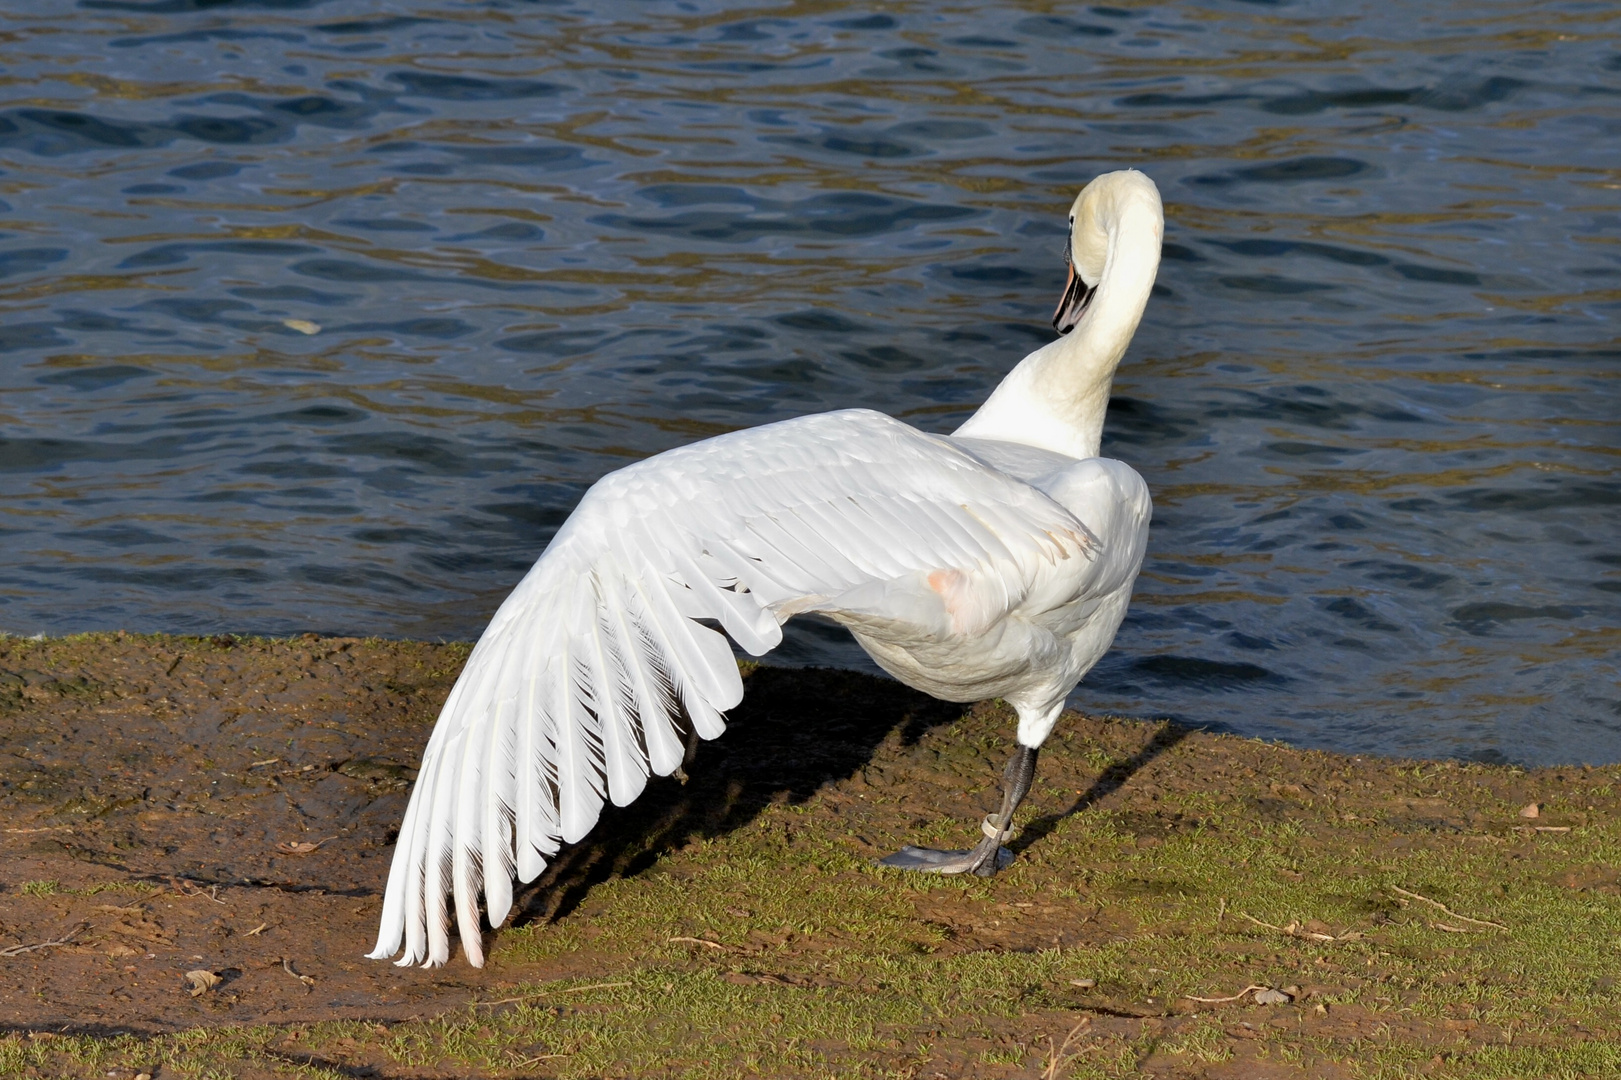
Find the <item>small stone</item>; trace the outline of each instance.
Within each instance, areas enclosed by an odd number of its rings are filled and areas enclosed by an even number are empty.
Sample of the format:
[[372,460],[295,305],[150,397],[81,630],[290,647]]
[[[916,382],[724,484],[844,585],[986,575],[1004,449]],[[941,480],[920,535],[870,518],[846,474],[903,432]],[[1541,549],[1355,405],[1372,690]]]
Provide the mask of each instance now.
[[1268,988],[1254,992],[1253,999],[1256,1004],[1264,1005],[1287,1004],[1293,999],[1289,994],[1279,990]]
[[1526,819],[1537,819],[1540,815],[1540,808],[1538,804],[1535,802],[1528,804],[1519,811],[1519,816]]

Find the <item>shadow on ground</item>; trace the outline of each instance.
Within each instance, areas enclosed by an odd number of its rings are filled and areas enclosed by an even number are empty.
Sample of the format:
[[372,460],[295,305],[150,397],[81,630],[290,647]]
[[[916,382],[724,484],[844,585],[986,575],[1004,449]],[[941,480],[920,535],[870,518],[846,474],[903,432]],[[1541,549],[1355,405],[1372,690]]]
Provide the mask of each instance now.
[[[335,639],[194,639],[99,636],[40,642],[0,642],[0,813],[4,818],[5,946],[66,940],[9,959],[21,981],[0,993],[0,1030],[153,1031],[196,1025],[345,1016],[381,1020],[452,1007],[481,989],[573,974],[572,967],[469,969],[457,956],[443,969],[425,972],[367,960],[395,834],[428,730],[465,657],[466,647]],[[688,783],[657,779],[635,805],[609,811],[588,841],[568,849],[518,900],[515,923],[565,920],[602,880],[639,872],[695,837],[714,837],[746,825],[771,802],[807,800],[823,786],[861,773],[887,738],[907,745],[963,711],[884,680],[843,672],[758,668],[746,675],[747,694],[722,740],[699,746]],[[184,989],[183,974],[200,967],[232,974],[215,990],[194,1000]]]
[[826,670],[756,667],[746,675],[746,698],[729,715],[729,728],[721,739],[700,745],[685,784],[672,778],[655,779],[639,801],[626,808],[607,808],[588,842],[565,850],[540,878],[517,897],[514,925],[562,919],[575,910],[592,886],[612,877],[634,875],[694,838],[720,835],[749,824],[763,808],[777,801],[803,802],[827,784],[854,776],[871,763],[878,748],[892,736],[911,746],[929,729],[959,719],[965,707],[938,701],[889,681],[858,674]]

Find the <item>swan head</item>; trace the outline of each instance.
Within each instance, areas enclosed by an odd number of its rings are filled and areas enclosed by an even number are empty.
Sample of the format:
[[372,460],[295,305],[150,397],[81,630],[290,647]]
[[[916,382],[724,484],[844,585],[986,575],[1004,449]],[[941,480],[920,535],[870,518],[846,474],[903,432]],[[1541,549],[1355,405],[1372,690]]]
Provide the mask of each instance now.
[[1097,175],[1076,197],[1069,214],[1070,235],[1066,253],[1068,275],[1064,292],[1053,318],[1053,326],[1061,334],[1066,334],[1080,322],[1102,278],[1111,250],[1111,237],[1126,218],[1147,214],[1154,223],[1156,239],[1163,234],[1163,207],[1156,185],[1144,173],[1128,169]]

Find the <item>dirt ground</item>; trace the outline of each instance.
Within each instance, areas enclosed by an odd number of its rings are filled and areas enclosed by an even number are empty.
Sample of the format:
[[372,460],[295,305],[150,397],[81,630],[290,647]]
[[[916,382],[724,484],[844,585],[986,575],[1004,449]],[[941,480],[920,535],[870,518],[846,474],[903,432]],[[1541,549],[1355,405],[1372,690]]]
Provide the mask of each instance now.
[[[420,971],[368,960],[396,828],[430,725],[466,654],[467,646],[349,639],[173,638],[116,634],[49,640],[0,639],[0,1074],[181,1075],[500,1076],[777,1075],[1285,1077],[1415,1075],[1598,1075],[1621,1036],[1621,874],[1616,863],[1620,768],[1517,769],[1340,757],[1174,727],[1068,715],[1047,751],[1016,841],[1017,868],[989,882],[904,879],[870,864],[898,842],[966,841],[991,800],[1013,728],[1005,706],[944,706],[889,682],[838,672],[753,668],[726,737],[702,748],[690,783],[657,782],[524,891],[508,927],[490,932],[491,965]],[[607,1016],[639,1016],[635,1046],[600,1035]],[[831,1007],[860,1035],[828,1036]],[[1254,986],[1282,994],[1280,1005],[1259,1005]],[[1071,1057],[1055,1048],[1074,1029]]]

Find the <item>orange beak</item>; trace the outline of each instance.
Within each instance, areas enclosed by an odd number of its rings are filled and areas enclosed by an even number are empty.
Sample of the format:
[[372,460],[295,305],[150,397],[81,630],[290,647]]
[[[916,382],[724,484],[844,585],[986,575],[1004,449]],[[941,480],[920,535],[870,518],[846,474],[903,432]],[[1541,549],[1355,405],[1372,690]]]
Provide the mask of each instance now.
[[1088,286],[1076,272],[1072,260],[1066,260],[1067,276],[1065,288],[1052,320],[1053,327],[1061,335],[1067,334],[1078,324],[1096,290],[1096,286]]

